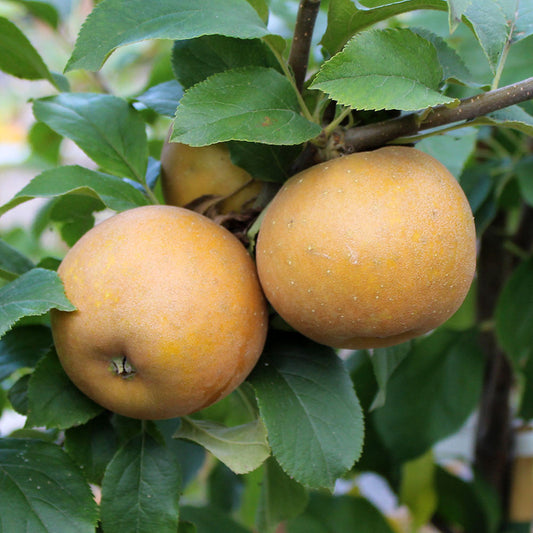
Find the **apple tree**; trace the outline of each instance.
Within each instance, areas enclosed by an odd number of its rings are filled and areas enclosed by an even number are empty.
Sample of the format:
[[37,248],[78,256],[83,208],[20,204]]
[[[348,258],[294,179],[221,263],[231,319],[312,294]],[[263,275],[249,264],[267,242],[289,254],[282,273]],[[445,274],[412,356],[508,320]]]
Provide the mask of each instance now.
[[[33,115],[27,134],[30,156],[21,166],[32,171],[32,179],[0,207],[1,216],[36,198],[45,199],[23,232],[2,228],[0,247],[0,410],[22,414],[25,426],[0,436],[0,532],[60,532],[317,533],[429,531],[491,533],[529,530],[533,515],[533,428],[533,77],[533,2],[529,0],[271,0],[41,0],[0,2],[0,81],[18,77],[28,85],[31,99],[21,105]],[[256,367],[237,391],[210,407],[178,419],[141,421],[111,413],[80,393],[59,364],[50,329],[49,310],[74,311],[56,271],[63,255],[101,218],[137,207],[164,202],[161,186],[161,150],[169,131],[169,141],[197,147],[226,143],[232,162],[262,184],[252,209],[222,214],[216,208],[219,197],[207,194],[189,206],[233,231],[253,257],[264,208],[289,177],[322,161],[391,144],[415,146],[439,159],[460,182],[474,214],[478,241],[477,275],[465,302],[451,319],[428,335],[391,347],[362,350],[338,350],[313,342],[293,330],[271,309],[267,343]],[[48,57],[61,58],[61,68],[53,68]],[[51,231],[56,239],[51,247],[43,237]]]

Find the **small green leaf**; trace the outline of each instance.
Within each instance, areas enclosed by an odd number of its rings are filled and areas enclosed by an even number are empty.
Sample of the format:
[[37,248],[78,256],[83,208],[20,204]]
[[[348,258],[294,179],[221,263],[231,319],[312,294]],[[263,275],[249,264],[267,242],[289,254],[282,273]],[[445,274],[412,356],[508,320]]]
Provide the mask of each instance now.
[[475,128],[461,128],[461,129],[438,135],[435,135],[424,139],[416,144],[417,148],[431,155],[441,162],[458,180],[460,177],[470,157],[474,154],[478,137],[478,130]]
[[293,518],[300,514],[306,507],[308,500],[308,493],[304,487],[286,475],[274,458],[269,458],[264,465],[264,474],[261,486],[261,491],[256,520],[258,531],[265,532],[274,532],[279,523]]
[[37,197],[48,198],[57,197],[69,193],[75,193],[79,195],[85,195],[99,199],[108,207],[116,211],[122,211],[149,204],[147,198],[135,187],[123,180],[115,176],[92,170],[76,165],[45,170],[37,176],[14,196],[9,202],[0,207],[0,215],[22,203]]
[[49,351],[53,343],[50,328],[43,326],[20,326],[6,333],[0,341],[0,381],[7,378],[17,370],[24,368],[33,368],[37,363],[37,361]]
[[381,438],[397,461],[404,461],[412,459],[426,452],[433,444],[457,431],[464,423],[477,405],[482,384],[484,364],[484,355],[478,344],[477,333],[472,331],[460,332],[442,329],[428,336],[415,341],[409,356],[404,359],[389,379],[387,387],[387,400],[384,406],[372,412],[372,419]]
[[248,39],[262,37],[270,33],[252,6],[245,0],[225,0],[223,4],[216,0],[197,0],[192,3],[188,0],[160,0],[156,2],[147,2],[143,0],[130,0],[126,2],[119,0],[105,0],[98,4],[86,20],[80,31],[73,53],[66,66],[65,71],[77,69],[98,70],[107,58],[117,47],[149,39],[162,39],[183,40],[209,34],[217,34]]
[[274,455],[286,473],[297,481],[309,487],[332,489],[336,480],[350,469],[361,453],[364,429],[361,408],[346,370],[334,350],[307,340],[300,336],[278,334],[275,339],[270,340],[260,361],[252,373],[250,380],[256,391],[261,416],[267,428],[269,441]]
[[230,153],[232,162],[236,165],[246,170],[255,178],[263,181],[280,182],[286,181],[290,176],[290,168],[296,158],[301,151],[301,147],[297,145],[285,146],[283,145],[279,146],[268,144],[253,143],[237,141],[229,141],[228,146]]
[[516,42],[524,39],[533,35],[533,4],[529,2],[520,1],[516,15],[515,25],[513,35],[513,41]]
[[97,508],[89,487],[80,471],[67,454],[54,444],[32,439],[20,439],[2,438],[0,444],[0,511],[2,530],[6,532],[27,531],[34,533],[47,533],[59,530],[63,533],[94,533],[97,520]]
[[533,207],[533,179],[530,178],[533,176],[533,156],[529,156],[524,158],[516,165],[515,170],[523,199],[531,206]]
[[71,248],[77,241],[81,237],[94,226],[95,220],[93,213],[104,209],[105,205],[98,199],[94,197],[75,194],[69,194],[58,197],[53,201],[48,214],[51,221],[60,223],[60,233],[63,241]]
[[448,0],[449,6],[449,23],[450,31],[452,34],[461,22],[462,17],[470,4],[472,0]]
[[57,96],[42,98],[34,101],[33,110],[35,117],[58,133],[72,140],[105,171],[143,183],[148,159],[147,139],[144,122],[138,113],[123,99],[113,95],[92,93],[63,93]]
[[101,515],[103,530],[111,532],[122,531],[156,531],[160,533],[175,533],[178,527],[181,476],[179,465],[174,457],[165,446],[159,444],[144,432],[130,441],[118,451],[106,469],[102,485]]
[[0,277],[7,280],[12,280],[34,267],[34,265],[31,260],[0,238]]
[[478,87],[478,84],[475,83],[469,70],[459,55],[443,38],[428,30],[420,28],[411,28],[414,32],[433,44],[437,53],[438,60],[443,70],[443,80],[451,80],[464,85]]
[[375,409],[384,405],[386,400],[386,388],[388,380],[398,366],[409,353],[412,346],[412,342],[409,342],[385,348],[380,348],[373,350],[369,357],[372,364],[377,384],[379,388],[370,409]]
[[174,74],[182,86],[187,89],[214,74],[232,69],[253,66],[279,69],[279,65],[273,54],[261,40],[255,39],[239,39],[217,35],[209,35],[185,41],[177,41],[174,45],[172,53],[172,62]]
[[320,43],[333,55],[342,49],[352,36],[380,22],[400,14],[420,9],[435,9],[444,11],[448,10],[448,3],[444,0],[406,0],[391,2],[379,2],[377,6],[366,7],[360,2],[354,2],[350,0],[330,0],[328,11],[328,26]]
[[23,274],[15,280],[0,288],[0,338],[10,329],[18,319],[28,316],[39,316],[54,308],[66,311],[72,311],[76,309],[66,298],[61,280],[55,272],[40,268],[35,268]]
[[28,411],[28,397],[27,393],[29,381],[31,377],[31,374],[25,374],[14,383],[11,387],[8,392],[8,398],[10,402],[13,409],[18,413],[22,415],[26,416]]
[[485,125],[512,128],[522,132],[530,136],[533,136],[533,116],[528,113],[521,107],[517,105],[514,105],[474,119],[473,123],[477,125]]
[[[245,528],[236,522],[227,514],[213,506],[206,506],[198,507],[190,505],[186,505],[181,507],[180,511],[183,522],[188,522],[194,525],[196,533],[251,533],[251,530]],[[180,532],[181,533],[181,525]]]
[[300,115],[299,103],[290,82],[281,74],[273,69],[258,67],[251,67],[217,73],[186,91],[177,110],[171,139],[176,142],[182,142],[196,147],[226,141],[235,140],[273,144],[299,144],[318,136],[321,131],[320,126],[309,121]]
[[438,466],[435,473],[435,480],[438,497],[438,504],[437,513],[444,518],[447,522],[459,525],[463,531],[482,531],[488,533],[495,533],[501,530],[502,509],[500,499],[493,487],[474,473],[474,479],[469,482],[454,475],[444,468]]
[[243,474],[258,468],[270,454],[270,450],[266,437],[266,430],[261,420],[256,420],[246,424],[232,427],[227,427],[214,422],[192,419],[188,417],[183,417],[179,428],[174,437],[190,440],[204,447],[233,471],[238,474]]
[[151,109],[162,115],[172,117],[174,116],[176,109],[183,94],[183,90],[179,83],[175,81],[167,81],[151,87],[142,94],[136,97],[135,99]]
[[59,20],[59,14],[57,8],[53,4],[53,2],[49,2],[32,0],[12,0],[23,6],[33,16],[47,23],[55,29],[57,28]]
[[309,88],[322,90],[339,103],[357,109],[374,110],[385,109],[416,110],[439,104],[448,104],[456,101],[438,92],[443,75],[434,45],[408,29],[388,29],[386,30],[370,30],[357,35],[350,41],[342,51],[324,64]]
[[54,351],[50,351],[47,355],[40,360],[31,376],[28,388],[28,412],[27,427],[42,427],[64,429],[82,424],[93,418],[102,411],[102,407],[96,404],[77,389],[65,373]]
[[56,82],[39,54],[26,37],[16,26],[6,18],[0,16],[0,70],[19,78],[31,80],[46,79],[56,86]]
[[429,521],[433,515],[436,509],[438,500],[435,484],[435,478],[436,466],[433,455],[431,451],[415,459],[407,462],[402,465],[402,476],[399,494],[401,502],[407,506],[411,512],[415,529],[418,529]]
[[511,31],[511,25],[514,21],[514,13],[511,12],[516,10],[516,2],[513,1],[514,6],[507,14],[505,8],[505,3],[498,0],[472,0],[464,13],[474,32],[493,72],[495,71],[510,37]]
[[533,257],[519,265],[506,283],[499,296],[495,312],[496,328],[496,333],[500,343],[508,355],[517,366],[523,363],[533,355],[533,329],[531,325],[533,321],[533,305],[531,296],[533,292]]
[[393,533],[393,530],[379,510],[368,500],[362,497],[354,497],[347,495],[335,496],[319,493],[312,493],[306,510],[303,514],[287,523],[287,533],[341,533],[354,532]]

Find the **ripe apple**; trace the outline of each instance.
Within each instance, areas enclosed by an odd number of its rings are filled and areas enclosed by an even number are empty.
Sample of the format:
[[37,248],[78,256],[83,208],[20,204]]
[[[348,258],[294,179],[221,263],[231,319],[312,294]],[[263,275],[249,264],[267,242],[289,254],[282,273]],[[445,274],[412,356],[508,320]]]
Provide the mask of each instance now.
[[65,256],[58,270],[68,297],[78,310],[72,312],[52,311],[52,331],[59,358],[67,374],[78,388],[96,402],[116,413],[139,419],[161,419],[185,415],[208,406],[229,394],[246,378],[260,356],[265,340],[267,325],[265,302],[258,281],[254,264],[244,247],[231,233],[200,214],[181,208],[169,206],[145,206],[120,213],[100,223],[84,235]]
[[471,285],[476,265],[476,240],[473,216],[468,202],[458,182],[440,162],[417,149],[397,146],[354,154],[318,164],[289,179],[267,208],[258,236],[256,258],[260,281],[267,298],[282,318],[295,329],[317,342],[339,348],[367,348],[393,345],[428,332],[441,324],[458,309]]

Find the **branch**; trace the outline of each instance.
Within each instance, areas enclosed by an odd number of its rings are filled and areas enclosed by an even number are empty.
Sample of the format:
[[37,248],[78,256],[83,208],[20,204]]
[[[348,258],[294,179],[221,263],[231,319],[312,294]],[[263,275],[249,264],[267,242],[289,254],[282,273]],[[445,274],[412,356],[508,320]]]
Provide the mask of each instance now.
[[414,113],[401,116],[397,118],[353,128],[346,131],[344,137],[344,144],[352,151],[361,151],[377,148],[399,137],[412,136],[422,131],[457,122],[464,122],[533,98],[533,77],[517,83],[461,100],[457,106],[449,107],[442,105],[431,108],[425,117],[420,121],[420,114]]
[[288,62],[293,71],[297,88],[301,93],[305,79],[308,63],[312,36],[316,20],[320,6],[320,0],[302,0],[299,6],[291,48]]

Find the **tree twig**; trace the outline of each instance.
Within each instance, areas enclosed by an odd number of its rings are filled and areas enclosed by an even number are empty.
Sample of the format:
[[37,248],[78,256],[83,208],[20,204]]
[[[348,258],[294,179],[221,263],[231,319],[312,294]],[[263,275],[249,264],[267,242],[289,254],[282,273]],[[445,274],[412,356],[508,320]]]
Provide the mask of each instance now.
[[312,37],[317,15],[320,7],[320,0],[301,0],[299,6],[291,48],[288,62],[293,71],[296,84],[299,91],[302,90],[307,70]]
[[416,135],[420,131],[431,129],[457,122],[466,122],[487,114],[533,98],[533,76],[517,83],[461,100],[457,106],[449,107],[442,105],[432,108],[422,119],[418,113],[407,114],[396,118],[349,129],[345,132],[344,143],[352,151],[360,151],[376,148],[398,138]]

